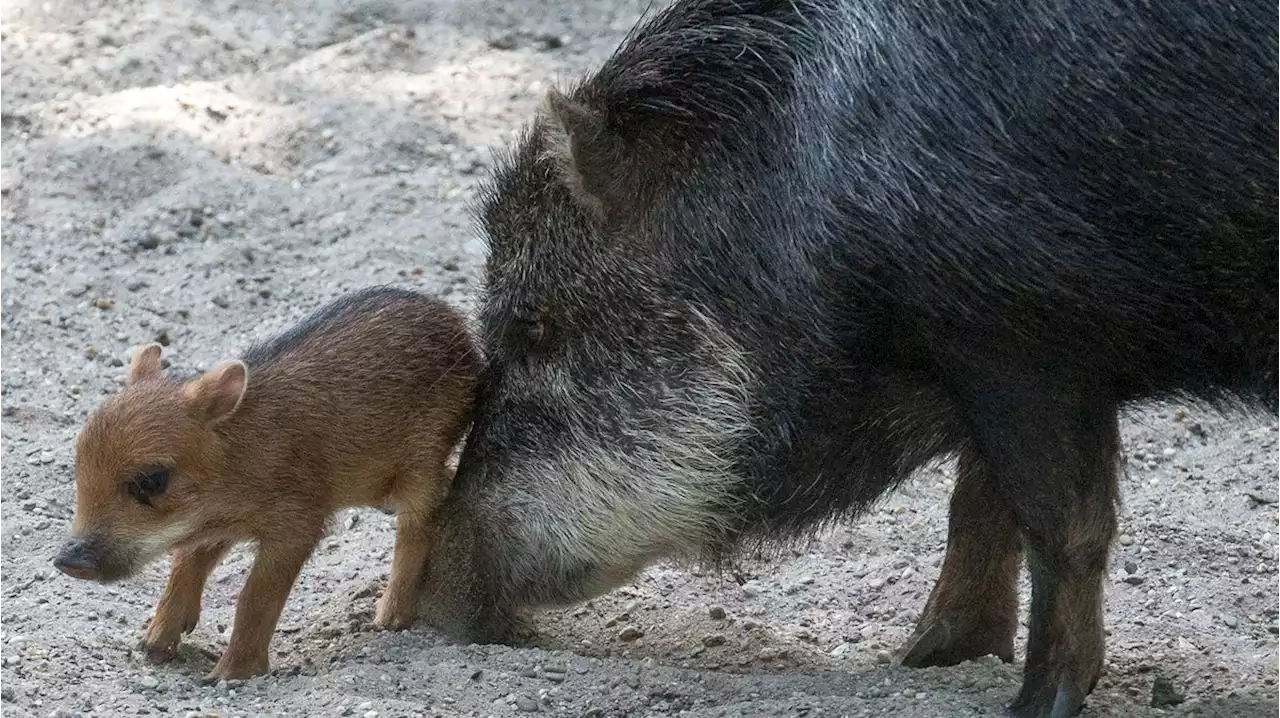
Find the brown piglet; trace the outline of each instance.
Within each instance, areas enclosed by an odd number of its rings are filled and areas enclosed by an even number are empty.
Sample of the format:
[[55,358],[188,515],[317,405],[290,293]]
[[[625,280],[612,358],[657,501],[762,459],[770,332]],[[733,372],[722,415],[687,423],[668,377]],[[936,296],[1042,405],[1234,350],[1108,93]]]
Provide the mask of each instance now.
[[399,289],[372,288],[338,299],[277,338],[186,382],[165,375],[156,343],[135,350],[124,389],[110,398],[87,420],[76,446],[76,506],[71,535],[54,562],[58,569],[74,578],[110,582],[130,576],[146,564],[172,551],[170,577],[141,643],[153,663],[172,659],[181,637],[197,624],[206,577],[234,543],[248,540],[257,543],[256,559],[238,599],[230,643],[206,680],[239,679],[267,672],[270,640],[294,582],[335,512],[346,507],[393,506],[397,512],[395,547],[389,582],[377,605],[376,622],[386,628],[402,628],[412,624],[438,509],[453,480],[446,462],[469,424],[478,356],[464,319],[442,301]]

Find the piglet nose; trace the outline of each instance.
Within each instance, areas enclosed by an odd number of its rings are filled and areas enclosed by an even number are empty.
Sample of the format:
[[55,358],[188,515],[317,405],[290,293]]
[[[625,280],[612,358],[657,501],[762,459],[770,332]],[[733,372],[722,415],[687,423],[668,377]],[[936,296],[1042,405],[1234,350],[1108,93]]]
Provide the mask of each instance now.
[[81,539],[71,539],[64,545],[54,561],[55,568],[67,575],[77,579],[92,580],[98,578],[98,570],[95,563],[92,559],[87,543]]

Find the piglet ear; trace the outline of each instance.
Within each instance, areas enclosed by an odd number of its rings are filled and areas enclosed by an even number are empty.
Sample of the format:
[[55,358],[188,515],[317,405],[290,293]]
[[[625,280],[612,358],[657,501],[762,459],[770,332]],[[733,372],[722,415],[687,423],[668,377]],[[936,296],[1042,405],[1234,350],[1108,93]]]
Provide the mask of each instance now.
[[145,380],[163,377],[163,369],[161,361],[162,346],[158,342],[134,347],[129,371],[126,381],[126,385],[131,385]]
[[241,404],[247,388],[247,367],[242,361],[234,360],[222,363],[200,377],[188,383],[184,388],[184,392],[198,419],[208,424],[215,424],[229,418]]
[[622,189],[625,164],[625,148],[622,139],[609,127],[603,114],[553,88],[546,95],[541,111],[549,139],[548,152],[556,162],[561,178],[582,207],[601,219],[611,210],[620,209],[611,205]]

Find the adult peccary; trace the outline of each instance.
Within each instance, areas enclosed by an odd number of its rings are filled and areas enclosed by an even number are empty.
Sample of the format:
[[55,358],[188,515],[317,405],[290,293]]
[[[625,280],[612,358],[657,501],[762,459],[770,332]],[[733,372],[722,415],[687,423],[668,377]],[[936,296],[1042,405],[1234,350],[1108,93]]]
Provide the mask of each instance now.
[[499,166],[478,211],[490,245],[480,323],[487,363],[479,382],[477,411],[431,566],[445,586],[438,607],[472,640],[502,640],[518,607],[579,601],[608,590],[662,556],[721,557],[748,542],[802,536],[827,520],[854,515],[928,460],[958,455],[948,551],[939,581],[903,657],[908,665],[948,664],[989,653],[1011,660],[1017,613],[1015,580],[1024,547],[1034,586],[1024,684],[1010,711],[1017,716],[1067,716],[1080,708],[1103,666],[1102,583],[1116,523],[1118,410],[1135,401],[1190,396],[1225,406],[1277,408],[1277,12],[1271,2],[956,2],[682,0],[636,31],[601,69],[566,95],[551,91],[544,110]]

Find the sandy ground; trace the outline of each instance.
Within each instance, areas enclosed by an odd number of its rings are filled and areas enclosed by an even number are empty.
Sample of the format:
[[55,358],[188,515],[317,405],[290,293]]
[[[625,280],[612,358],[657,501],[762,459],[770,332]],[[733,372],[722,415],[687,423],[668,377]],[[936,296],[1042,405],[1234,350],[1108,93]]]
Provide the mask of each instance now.
[[[950,466],[925,472],[872,514],[776,561],[743,560],[739,579],[656,566],[627,587],[579,608],[535,614],[536,647],[454,646],[426,626],[404,633],[377,632],[368,620],[391,556],[392,518],[372,510],[343,514],[304,571],[273,641],[273,675],[241,684],[203,687],[196,683],[226,642],[235,597],[252,558],[247,546],[233,553],[211,580],[201,621],[177,663],[152,668],[132,649],[161,589],[166,560],[133,581],[109,587],[75,582],[53,571],[49,561],[72,516],[72,439],[89,410],[120,384],[129,346],[158,338],[177,367],[210,367],[346,290],[382,282],[418,287],[470,307],[483,254],[465,209],[471,189],[487,170],[490,152],[529,116],[548,83],[572,78],[595,66],[644,9],[632,0],[521,0],[444,3],[139,0],[50,3],[10,0],[3,6],[3,623],[0,707],[6,716],[139,715],[230,716],[497,716],[534,711],[570,716],[995,715],[1017,689],[1020,666],[985,659],[950,669],[908,670],[889,665],[889,652],[907,636],[942,560]],[[1275,420],[1224,418],[1190,407],[1155,407],[1126,418],[1126,503],[1108,590],[1109,661],[1085,714],[1090,716],[1277,715],[1277,429]],[[1157,678],[1186,700],[1175,706],[1150,707]]]

